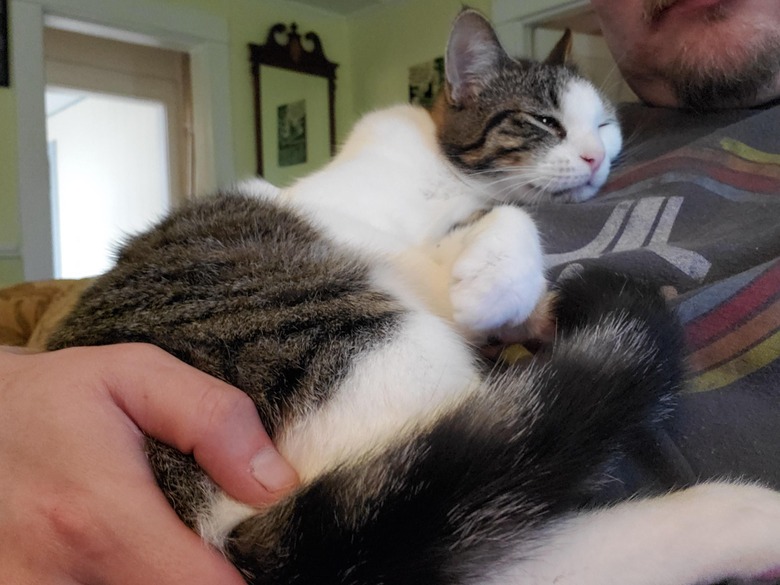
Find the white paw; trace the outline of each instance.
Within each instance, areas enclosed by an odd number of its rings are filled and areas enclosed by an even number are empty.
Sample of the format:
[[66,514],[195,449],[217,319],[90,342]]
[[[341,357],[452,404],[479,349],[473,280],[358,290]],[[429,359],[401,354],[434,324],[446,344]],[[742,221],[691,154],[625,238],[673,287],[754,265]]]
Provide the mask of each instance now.
[[543,256],[537,230],[531,218],[519,208],[508,206],[501,206],[495,208],[475,225],[468,234],[465,249],[453,265],[450,295],[455,323],[469,334],[483,339],[501,330],[518,326],[528,318],[546,290]]

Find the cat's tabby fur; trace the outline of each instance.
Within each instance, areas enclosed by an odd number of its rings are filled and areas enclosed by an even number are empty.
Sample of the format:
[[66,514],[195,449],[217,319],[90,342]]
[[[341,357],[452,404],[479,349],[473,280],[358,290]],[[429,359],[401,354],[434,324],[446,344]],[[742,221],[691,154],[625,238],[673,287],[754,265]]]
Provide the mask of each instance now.
[[[548,581],[578,564],[576,553],[532,571],[530,562],[571,549],[568,518],[610,456],[644,424],[664,410],[681,382],[682,331],[653,287],[593,268],[559,285],[556,299],[557,339],[527,367],[486,367],[466,340],[504,333],[522,324],[544,293],[543,263],[534,224],[520,208],[495,203],[546,194],[575,200],[589,197],[601,183],[620,137],[610,108],[586,82],[566,68],[511,61],[501,50],[489,25],[471,10],[457,20],[447,55],[448,86],[432,118],[420,109],[402,108],[369,115],[329,167],[276,196],[254,197],[234,191],[188,205],[122,248],[115,268],[95,282],[51,341],[50,348],[135,341],[155,344],[193,365],[242,389],[253,399],[266,428],[302,477],[302,487],[278,504],[258,511],[229,500],[202,472],[192,458],[149,438],[148,455],[161,487],[182,519],[226,553],[252,583],[390,585]],[[533,174],[531,167],[558,164],[567,172],[556,179]],[[578,118],[565,96],[573,91],[586,112]],[[604,584],[603,571],[574,582]]]

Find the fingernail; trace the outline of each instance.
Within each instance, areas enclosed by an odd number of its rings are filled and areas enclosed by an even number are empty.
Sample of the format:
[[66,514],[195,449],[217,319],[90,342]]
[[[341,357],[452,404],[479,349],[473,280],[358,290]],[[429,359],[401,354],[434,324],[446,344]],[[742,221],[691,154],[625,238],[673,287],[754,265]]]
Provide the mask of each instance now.
[[265,487],[270,492],[277,492],[286,491],[298,484],[298,476],[296,472],[284,458],[274,449],[270,447],[266,447],[257,452],[252,459],[250,465],[250,470],[255,479]]

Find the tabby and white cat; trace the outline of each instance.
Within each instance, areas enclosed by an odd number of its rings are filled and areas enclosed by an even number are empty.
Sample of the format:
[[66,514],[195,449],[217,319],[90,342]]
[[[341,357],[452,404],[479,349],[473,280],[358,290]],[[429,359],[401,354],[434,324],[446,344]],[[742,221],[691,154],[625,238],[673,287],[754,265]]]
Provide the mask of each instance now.
[[447,87],[432,113],[406,106],[370,114],[360,122],[332,164],[278,194],[251,195],[254,185],[186,206],[122,248],[115,268],[94,283],[50,342],[51,348],[133,341],[150,342],[245,391],[252,398],[269,433],[302,478],[302,487],[279,503],[259,511],[233,501],[205,476],[193,459],[149,438],[148,455],[162,489],[181,518],[227,555],[252,583],[430,584],[523,583],[691,583],[722,576],[758,574],[780,563],[780,495],[759,488],[712,484],[660,499],[626,503],[600,512],[575,512],[605,463],[648,420],[661,415],[681,383],[681,329],[653,287],[593,268],[558,285],[553,309],[557,323],[556,341],[526,368],[488,366],[475,354],[473,341],[516,335],[546,292],[541,247],[533,219],[513,203],[543,196],[575,201],[591,197],[606,178],[610,161],[621,148],[615,114],[590,84],[564,66],[511,60],[502,50],[489,23],[469,9],[455,21],[446,54]]

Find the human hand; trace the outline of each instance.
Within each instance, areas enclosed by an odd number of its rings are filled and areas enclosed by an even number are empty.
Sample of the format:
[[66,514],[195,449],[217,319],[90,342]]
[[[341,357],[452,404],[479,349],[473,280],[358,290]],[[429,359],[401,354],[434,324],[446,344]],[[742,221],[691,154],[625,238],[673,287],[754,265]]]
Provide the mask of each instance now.
[[231,496],[257,506],[274,500],[297,482],[297,475],[273,447],[258,418],[251,400],[239,391],[188,366],[155,347],[139,344],[67,349],[45,354],[24,355],[0,348],[0,562],[4,582],[26,585],[43,583],[120,585],[134,583],[243,585],[240,574],[178,519],[156,484],[144,453],[142,430],[184,452],[193,454],[205,471]]

